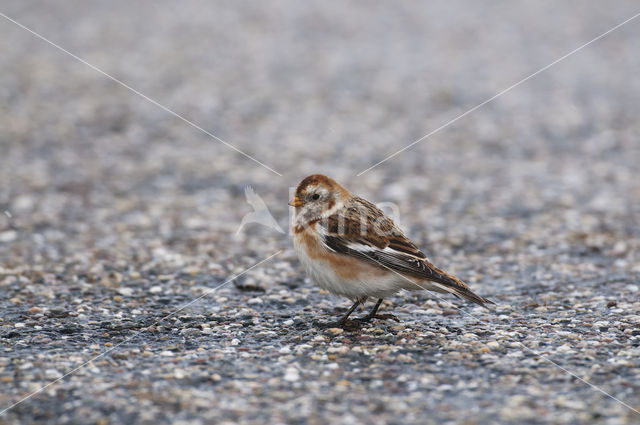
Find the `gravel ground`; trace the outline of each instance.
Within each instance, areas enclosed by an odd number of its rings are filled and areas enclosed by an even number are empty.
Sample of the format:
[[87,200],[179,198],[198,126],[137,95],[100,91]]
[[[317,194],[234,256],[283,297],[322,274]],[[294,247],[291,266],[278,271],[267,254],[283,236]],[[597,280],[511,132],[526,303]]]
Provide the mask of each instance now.
[[[420,143],[359,177],[357,173],[638,12],[637,2],[532,2],[516,7],[512,2],[314,3],[69,1],[61,3],[0,0],[1,11],[283,174],[275,174],[0,17],[0,393],[0,410],[73,370],[71,374],[0,415],[1,424],[232,423],[567,423],[638,424],[640,408],[640,141],[639,20],[631,22]],[[286,229],[290,187],[313,172],[325,172],[365,198],[398,204],[400,224],[437,264],[468,281],[477,292],[500,303],[495,313],[425,293],[401,293],[386,302],[382,311],[394,313],[401,321],[375,321],[358,329],[325,329],[317,325],[340,315],[350,303],[315,288],[306,278],[291,248],[290,236],[253,223],[235,235],[241,220],[251,209],[244,199],[244,187],[251,184]],[[230,282],[230,278],[276,253],[273,257]]]

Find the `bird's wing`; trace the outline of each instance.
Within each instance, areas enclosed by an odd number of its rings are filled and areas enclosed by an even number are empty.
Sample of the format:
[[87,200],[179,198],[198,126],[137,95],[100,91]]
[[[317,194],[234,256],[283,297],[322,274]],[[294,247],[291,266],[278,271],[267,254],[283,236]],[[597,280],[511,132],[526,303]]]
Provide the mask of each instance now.
[[325,246],[332,251],[344,255],[352,256],[368,262],[378,267],[387,269],[400,274],[427,280],[441,284],[442,289],[468,299],[481,305],[490,301],[483,298],[473,293],[465,283],[433,265],[427,258],[380,209],[367,201],[357,197],[352,203],[320,223],[320,229]]

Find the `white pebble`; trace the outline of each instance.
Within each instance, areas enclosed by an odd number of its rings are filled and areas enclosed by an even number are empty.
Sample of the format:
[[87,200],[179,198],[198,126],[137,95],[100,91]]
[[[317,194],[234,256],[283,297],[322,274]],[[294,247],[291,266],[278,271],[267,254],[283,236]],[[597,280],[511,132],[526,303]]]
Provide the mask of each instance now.
[[300,376],[298,370],[294,367],[291,367],[287,368],[284,376],[284,380],[286,381],[293,382],[299,380]]
[[134,291],[133,290],[132,288],[126,287],[122,287],[118,289],[118,292],[120,295],[127,296],[127,297],[132,295]]
[[47,369],[45,372],[46,377],[49,379],[57,379],[61,377],[62,377],[62,375],[58,370],[54,369]]
[[14,241],[17,237],[17,232],[13,230],[11,230],[0,233],[0,242],[6,243]]

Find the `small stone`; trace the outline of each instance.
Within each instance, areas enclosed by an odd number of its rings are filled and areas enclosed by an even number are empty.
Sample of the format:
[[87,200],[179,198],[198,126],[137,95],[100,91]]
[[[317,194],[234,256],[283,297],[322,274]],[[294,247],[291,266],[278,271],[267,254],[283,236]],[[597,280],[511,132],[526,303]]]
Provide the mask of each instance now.
[[0,242],[4,243],[8,243],[13,241],[17,239],[18,234],[17,232],[13,230],[8,230],[10,231],[1,232],[0,235]]
[[410,363],[414,361],[413,360],[411,357],[411,356],[404,354],[400,354],[397,356],[397,360],[400,362]]
[[289,382],[293,382],[298,381],[300,377],[297,368],[293,367],[288,367],[290,368],[287,368],[284,376],[284,380]]
[[344,331],[343,329],[339,328],[330,328],[325,331],[333,335],[338,335],[343,333]]
[[93,274],[100,274],[104,272],[104,266],[100,263],[95,263],[89,270],[89,272]]
[[327,350],[328,353],[336,353],[342,355],[347,354],[350,350],[350,348],[349,347],[345,345],[340,345],[342,346],[334,347],[329,347]]
[[495,350],[499,348],[500,346],[500,344],[496,341],[490,341],[485,345],[491,350]]
[[123,296],[130,297],[133,293],[134,292],[132,288],[126,287],[120,287],[122,288],[118,288],[117,292],[121,295]]
[[62,375],[58,370],[54,369],[47,369],[45,372],[45,376],[49,379],[57,379],[61,377]]
[[34,205],[35,203],[35,199],[29,195],[23,194],[24,195],[19,195],[13,202],[13,209],[17,210],[18,211],[23,211],[31,209]]
[[614,245],[611,251],[611,254],[618,256],[624,255],[627,251],[628,249],[627,244],[623,241],[619,241],[614,244]]
[[199,268],[194,266],[195,267],[188,267],[183,270],[184,272],[185,273],[193,275],[196,275],[200,273],[200,269]]

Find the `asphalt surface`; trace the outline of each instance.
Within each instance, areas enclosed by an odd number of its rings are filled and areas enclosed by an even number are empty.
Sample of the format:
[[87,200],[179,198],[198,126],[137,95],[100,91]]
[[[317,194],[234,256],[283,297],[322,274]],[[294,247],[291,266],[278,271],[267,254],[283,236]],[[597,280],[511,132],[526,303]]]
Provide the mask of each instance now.
[[[362,175],[357,174],[638,13],[636,2],[441,2],[392,4],[380,2],[123,2],[70,1],[62,3],[0,0],[1,12],[143,94],[147,100],[0,16],[0,424],[230,423],[465,423],[588,423],[631,424],[640,423],[640,152],[638,111],[640,103],[640,20],[633,20]],[[346,330],[322,327],[351,304],[318,289],[307,280],[293,252],[289,235],[253,222],[237,229],[252,207],[245,201],[245,187],[251,185],[283,229],[287,229],[289,190],[305,176],[318,171],[330,175],[357,194],[395,208],[400,225],[437,265],[450,271],[499,304],[493,313],[458,300],[425,293],[401,293],[384,303],[382,312],[395,314],[401,322],[379,321]],[[215,136],[218,140],[151,102],[150,98]],[[252,156],[255,161],[224,145],[221,140]]]

